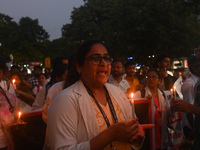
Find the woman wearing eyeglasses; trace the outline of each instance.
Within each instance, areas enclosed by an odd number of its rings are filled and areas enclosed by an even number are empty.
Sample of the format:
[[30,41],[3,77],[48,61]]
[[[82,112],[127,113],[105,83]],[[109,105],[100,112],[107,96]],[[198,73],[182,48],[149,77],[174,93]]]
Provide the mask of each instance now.
[[[60,92],[53,100],[49,107],[47,123],[48,129],[48,138],[50,145],[50,149],[54,150],[61,149],[68,149],[73,150],[77,149],[98,150],[125,149],[127,150],[132,148],[140,148],[143,142],[144,136],[144,130],[147,128],[152,128],[152,126],[144,125],[139,125],[138,120],[132,110],[124,92],[118,88],[110,84],[106,83],[110,74],[111,66],[111,60],[107,50],[103,43],[96,41],[89,41],[82,44],[75,55],[76,72],[69,71],[68,77],[74,74],[74,78],[72,79],[68,79],[69,87]],[[76,81],[73,85],[72,80]],[[74,79],[78,74],[77,79]]]
[[161,80],[161,78],[159,73],[155,68],[154,70],[153,68],[148,70],[146,78],[147,86],[143,90],[135,92],[134,98],[143,98],[145,97],[152,100],[152,112],[154,119],[153,117],[153,122],[155,126],[155,127],[153,130],[155,139],[153,139],[153,145],[155,145],[155,148],[156,150],[161,149],[166,149],[167,144],[168,134],[166,133],[167,129],[167,115],[170,114],[169,104],[167,100],[165,98],[164,92],[158,89],[158,86]]

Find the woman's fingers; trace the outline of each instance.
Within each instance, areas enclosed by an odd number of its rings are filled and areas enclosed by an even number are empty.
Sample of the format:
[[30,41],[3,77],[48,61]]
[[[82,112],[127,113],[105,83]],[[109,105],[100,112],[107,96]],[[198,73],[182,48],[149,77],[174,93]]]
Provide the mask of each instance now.
[[154,128],[154,124],[144,124],[140,125],[140,126],[143,130],[150,129]]
[[129,123],[129,127],[130,127],[128,131],[129,132],[131,132],[129,133],[133,135],[137,134],[138,130],[139,122],[138,123],[138,118],[134,118],[136,119],[132,119],[128,121]]
[[126,121],[117,123],[110,127],[111,128],[112,128],[114,136],[114,139],[117,140],[128,140],[132,137],[137,134],[138,130],[139,123],[137,118],[134,119],[133,119]]
[[154,128],[154,124],[141,124],[143,125],[139,125],[139,126],[137,134],[130,139],[130,142],[132,142],[137,139],[143,139],[145,135],[145,130]]

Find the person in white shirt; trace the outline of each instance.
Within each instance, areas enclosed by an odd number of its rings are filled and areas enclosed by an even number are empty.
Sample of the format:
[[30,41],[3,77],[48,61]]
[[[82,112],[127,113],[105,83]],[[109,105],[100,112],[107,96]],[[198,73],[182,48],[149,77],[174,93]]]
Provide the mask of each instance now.
[[110,76],[108,80],[108,83],[112,84],[118,87],[124,92],[126,93],[128,88],[130,88],[130,86],[128,82],[126,82],[128,81],[122,78],[122,77],[124,66],[123,67],[123,62],[121,60],[117,59],[113,61],[112,64],[111,70],[112,74]]
[[[189,69],[192,74],[191,76],[184,81],[182,87],[181,86],[181,91],[183,95],[183,100],[193,105],[194,103],[195,97],[195,93],[194,89],[197,82],[200,76],[200,63],[195,57],[192,58],[188,60]],[[188,133],[189,129],[192,129],[193,125],[193,120],[194,118],[192,114],[187,113],[183,113],[183,124],[186,136],[186,137],[191,133]]]
[[46,75],[41,73],[39,76],[39,81],[38,79],[39,83],[36,87],[32,88],[34,89],[32,90],[35,95],[37,95],[38,92],[42,89],[45,82],[47,78]]

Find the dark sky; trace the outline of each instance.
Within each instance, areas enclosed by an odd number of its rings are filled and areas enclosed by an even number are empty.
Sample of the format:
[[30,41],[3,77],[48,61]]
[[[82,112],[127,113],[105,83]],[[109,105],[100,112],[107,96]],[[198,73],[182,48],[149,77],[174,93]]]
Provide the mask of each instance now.
[[38,19],[39,21],[39,25],[43,26],[43,27],[50,35],[50,40],[56,39],[61,37],[61,29],[64,24],[69,23],[71,22],[70,18],[71,12],[73,9],[73,7],[79,7],[79,6],[84,4],[83,0],[0,0],[0,12],[13,18],[14,21],[18,23],[20,18],[23,17],[29,17],[32,19]]

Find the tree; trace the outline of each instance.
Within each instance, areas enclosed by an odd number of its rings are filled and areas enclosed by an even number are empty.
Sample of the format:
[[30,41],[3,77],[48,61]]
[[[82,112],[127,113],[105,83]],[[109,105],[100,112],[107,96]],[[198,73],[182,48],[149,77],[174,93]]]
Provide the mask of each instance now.
[[33,20],[29,17],[21,18],[18,25],[16,22],[12,21],[12,18],[6,15],[2,14],[0,14],[0,43],[3,45],[0,47],[3,57],[8,57],[11,53],[14,57],[14,61],[15,63],[19,62],[38,61],[44,61],[45,56],[44,53],[48,48],[46,42],[47,40],[48,42],[49,35],[43,28],[43,27],[39,25],[39,23],[37,19]]
[[44,30],[42,26],[39,25],[39,23],[38,19],[32,20],[31,18],[27,17],[22,17],[19,22],[20,30],[22,36],[21,37],[23,41],[36,42],[42,42],[46,40],[48,40],[49,36],[49,34]]
[[19,27],[17,23],[11,20],[14,19],[6,15],[0,13],[0,39],[1,47],[0,45],[1,53],[1,54],[7,56],[5,55],[9,56],[9,54],[13,53],[14,49],[16,49],[18,45],[18,42],[20,38],[19,37]]
[[160,53],[167,53],[173,57],[181,57],[191,55],[193,52],[194,47],[198,46],[200,41],[200,32],[199,15],[200,3],[196,0],[120,0],[84,0],[85,4],[78,8],[74,8],[71,17],[72,22],[63,26],[61,35],[71,41],[78,41],[87,40],[93,38],[100,39],[106,43],[109,47],[114,58],[115,57],[125,57],[132,56],[137,61],[146,63],[148,56],[156,55]]

